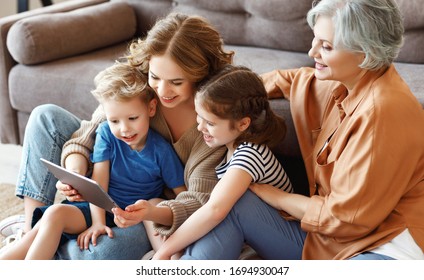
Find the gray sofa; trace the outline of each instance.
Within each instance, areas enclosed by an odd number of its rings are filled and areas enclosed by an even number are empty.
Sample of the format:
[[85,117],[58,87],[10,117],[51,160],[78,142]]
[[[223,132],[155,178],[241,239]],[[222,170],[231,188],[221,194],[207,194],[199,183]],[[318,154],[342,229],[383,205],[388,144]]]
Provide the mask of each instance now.
[[[290,68],[313,65],[313,61],[307,55],[313,35],[305,20],[305,16],[312,4],[312,0],[183,0],[176,1],[164,0],[114,0],[110,1],[98,0],[72,0],[47,7],[0,19],[0,135],[2,143],[22,143],[26,124],[31,111],[39,104],[53,103],[65,108],[83,119],[89,118],[98,102],[89,94],[93,86],[93,78],[101,70],[110,65],[123,54],[131,40],[144,35],[157,18],[173,11],[204,16],[221,32],[227,49],[235,51],[235,63],[247,66],[260,73],[279,68]],[[405,17],[405,42],[396,62],[396,67],[421,103],[424,104],[424,52],[422,48],[424,41],[424,2],[420,0],[397,0]],[[286,119],[289,129],[286,139],[277,152],[299,193],[307,193],[304,171],[296,136],[291,119],[289,104],[286,100],[272,100],[271,103],[274,110]]]

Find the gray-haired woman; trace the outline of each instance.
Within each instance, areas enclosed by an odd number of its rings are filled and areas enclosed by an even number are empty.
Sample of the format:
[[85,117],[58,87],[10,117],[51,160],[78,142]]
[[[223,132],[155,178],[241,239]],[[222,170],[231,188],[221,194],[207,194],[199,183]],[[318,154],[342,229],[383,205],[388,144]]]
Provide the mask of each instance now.
[[238,202],[224,221],[206,236],[187,248],[183,259],[236,259],[245,241],[266,259],[424,259],[424,136],[422,129],[424,122],[424,110],[400,76],[392,63],[402,43],[403,29],[401,14],[394,0],[321,0],[309,12],[307,18],[315,36],[309,54],[315,61],[315,68],[304,68],[293,70],[278,70],[262,75],[269,97],[279,98],[283,97],[290,100],[293,118],[309,181],[310,197],[279,191],[267,185],[254,185]]

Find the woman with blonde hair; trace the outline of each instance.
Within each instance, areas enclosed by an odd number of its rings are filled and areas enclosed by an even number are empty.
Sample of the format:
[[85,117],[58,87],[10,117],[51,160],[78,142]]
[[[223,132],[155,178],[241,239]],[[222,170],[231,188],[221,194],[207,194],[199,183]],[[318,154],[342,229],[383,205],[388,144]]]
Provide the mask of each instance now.
[[[201,133],[196,130],[196,113],[194,109],[194,94],[199,83],[213,75],[226,65],[232,63],[233,52],[224,52],[222,37],[204,18],[174,13],[158,21],[148,33],[146,37],[131,44],[128,55],[129,62],[135,67],[139,67],[143,73],[148,74],[148,83],[155,91],[159,100],[156,115],[151,121],[151,127],[167,139],[173,146],[185,168],[185,181],[188,191],[180,193],[175,199],[166,201],[154,206],[142,200],[122,211],[115,212],[115,222],[120,228],[113,228],[113,236],[100,236],[95,247],[90,245],[89,250],[80,251],[75,242],[69,242],[59,249],[57,257],[75,259],[139,259],[151,248],[141,221],[147,220],[158,221],[155,228],[162,236],[169,236],[195,211],[208,200],[209,196],[217,181],[214,168],[222,158],[224,152],[223,148],[211,149],[204,143]],[[47,158],[62,164],[66,168],[85,175],[90,169],[89,155],[94,143],[94,133],[99,123],[104,120],[104,114],[100,107],[94,112],[91,121],[81,121],[68,112],[54,105],[42,105],[32,112],[26,131],[23,150],[23,159],[16,194],[24,199],[27,226],[35,207],[53,203],[57,187],[71,202],[83,199],[72,187],[55,181],[38,162],[40,157]]]

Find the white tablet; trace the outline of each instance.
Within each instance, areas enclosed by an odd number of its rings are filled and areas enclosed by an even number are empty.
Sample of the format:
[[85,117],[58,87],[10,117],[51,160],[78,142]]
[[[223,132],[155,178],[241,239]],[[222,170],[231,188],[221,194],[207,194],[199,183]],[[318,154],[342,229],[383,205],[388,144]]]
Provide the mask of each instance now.
[[107,211],[112,213],[111,209],[115,207],[119,207],[102,187],[95,181],[91,179],[70,171],[54,163],[42,158],[40,159],[54,176],[62,182],[71,186],[75,189],[81,194],[83,199]]

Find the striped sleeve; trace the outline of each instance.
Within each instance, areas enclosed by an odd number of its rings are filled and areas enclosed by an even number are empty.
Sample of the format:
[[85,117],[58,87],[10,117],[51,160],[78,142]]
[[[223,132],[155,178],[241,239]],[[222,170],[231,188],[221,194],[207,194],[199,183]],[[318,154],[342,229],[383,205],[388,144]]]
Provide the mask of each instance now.
[[[242,143],[236,150],[233,155],[233,156],[226,169],[237,168],[244,170],[252,176],[252,182],[272,185],[287,192],[293,192],[292,186],[287,174],[280,163],[269,148],[265,145],[259,145],[251,143]],[[218,170],[218,172],[225,172],[225,170]],[[218,177],[221,174],[217,173]]]

